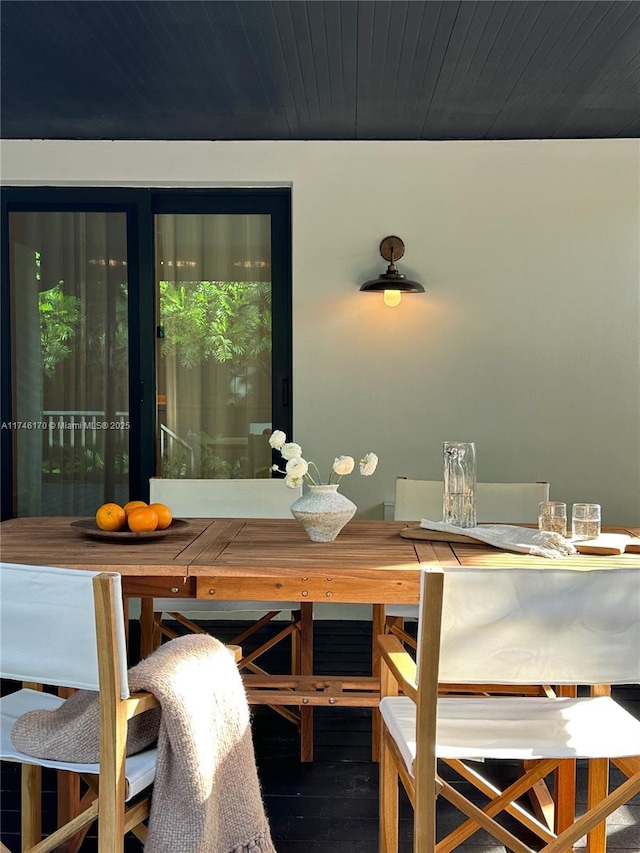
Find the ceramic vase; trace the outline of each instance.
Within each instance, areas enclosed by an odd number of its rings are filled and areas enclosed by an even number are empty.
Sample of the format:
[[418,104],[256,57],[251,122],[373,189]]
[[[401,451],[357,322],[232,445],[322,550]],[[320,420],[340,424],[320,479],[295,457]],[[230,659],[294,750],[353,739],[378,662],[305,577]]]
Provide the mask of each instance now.
[[312,541],[317,542],[329,542],[334,540],[342,529],[354,515],[357,509],[356,505],[338,491],[338,484],[310,486],[308,491],[295,501],[291,506],[291,513],[302,525]]

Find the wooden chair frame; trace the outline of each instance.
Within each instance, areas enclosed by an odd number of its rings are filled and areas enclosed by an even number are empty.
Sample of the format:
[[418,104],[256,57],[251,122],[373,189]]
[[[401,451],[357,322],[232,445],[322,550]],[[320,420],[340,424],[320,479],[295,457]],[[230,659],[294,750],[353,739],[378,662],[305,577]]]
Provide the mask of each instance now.
[[[125,802],[126,792],[125,764],[128,721],[159,704],[151,693],[141,692],[121,698],[127,691],[121,680],[116,638],[118,621],[116,617],[117,608],[122,609],[122,597],[117,595],[113,574],[102,573],[93,578],[96,635],[97,639],[100,722],[100,776],[64,771],[59,772],[59,801],[58,812],[62,825],[42,841],[42,814],[41,767],[34,758],[32,763],[22,763],[21,792],[22,796],[21,821],[22,853],[48,853],[66,842],[65,850],[76,851],[90,826],[98,820],[98,853],[117,853],[124,850],[124,835],[131,830],[144,844],[147,829],[143,822],[148,818],[151,798],[148,792],[129,804]],[[69,793],[79,794],[79,778],[83,779],[89,788],[77,807]]]
[[[549,483],[544,480],[533,483],[478,483],[476,488],[479,502],[479,522],[500,520],[511,523],[529,523],[537,521],[538,502],[549,499]],[[396,493],[395,514],[396,520],[420,521],[435,505],[440,509],[443,486],[442,481],[429,481],[398,477],[396,481]],[[529,795],[536,815],[552,828],[556,821],[556,813],[554,801],[545,783],[541,781],[534,786]],[[394,635],[406,646],[416,650],[418,641],[406,630],[405,616],[399,614],[412,609],[407,607],[401,607],[397,615],[390,613],[385,614],[385,631]],[[550,685],[521,686],[516,690],[499,685],[482,685],[481,695],[512,693],[523,695],[554,695]],[[471,690],[468,685],[449,685],[445,692],[456,693],[479,693],[477,685]],[[418,610],[414,607],[416,619]]]

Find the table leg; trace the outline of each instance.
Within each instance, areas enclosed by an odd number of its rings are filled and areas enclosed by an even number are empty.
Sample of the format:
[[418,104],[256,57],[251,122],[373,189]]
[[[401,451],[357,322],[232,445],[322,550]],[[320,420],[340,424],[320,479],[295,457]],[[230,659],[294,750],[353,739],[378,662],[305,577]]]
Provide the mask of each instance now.
[[[381,667],[381,662],[377,639],[379,635],[384,633],[385,615],[385,606],[382,604],[373,604],[372,611],[372,675],[380,679]],[[378,708],[374,707],[372,710],[372,761],[378,762],[380,753],[381,727]]]
[[153,598],[147,597],[141,599],[140,626],[140,655],[141,659],[146,658],[154,649],[154,645],[153,602]]
[[[313,602],[300,602],[300,675],[313,675]],[[313,760],[313,707],[306,705],[300,705],[300,753],[301,761],[308,762]]]

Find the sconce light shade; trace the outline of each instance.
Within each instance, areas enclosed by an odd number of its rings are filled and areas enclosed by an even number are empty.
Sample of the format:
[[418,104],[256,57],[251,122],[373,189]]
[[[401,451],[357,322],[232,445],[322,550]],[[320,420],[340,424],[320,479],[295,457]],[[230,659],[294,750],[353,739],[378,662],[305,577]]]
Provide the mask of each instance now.
[[404,243],[398,236],[388,236],[380,243],[380,254],[389,264],[385,273],[362,284],[359,290],[365,292],[382,292],[384,296],[384,303],[393,308],[399,304],[403,293],[424,293],[424,286],[418,282],[408,279],[396,269],[395,262],[404,256]]

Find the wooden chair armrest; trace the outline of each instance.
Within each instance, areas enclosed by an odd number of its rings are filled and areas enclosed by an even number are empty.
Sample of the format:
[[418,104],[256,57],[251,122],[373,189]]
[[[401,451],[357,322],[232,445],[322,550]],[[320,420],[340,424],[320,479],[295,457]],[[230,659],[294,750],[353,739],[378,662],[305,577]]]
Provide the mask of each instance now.
[[382,695],[390,695],[390,691],[385,688],[386,676],[384,670],[385,666],[393,677],[400,689],[414,701],[417,701],[417,672],[416,663],[403,646],[399,639],[395,636],[390,634],[383,634],[378,636],[378,643],[383,671],[381,679]]
[[132,694],[127,701],[127,719],[130,719],[142,713],[155,707],[159,707],[159,703],[155,696],[148,692],[137,692]]

